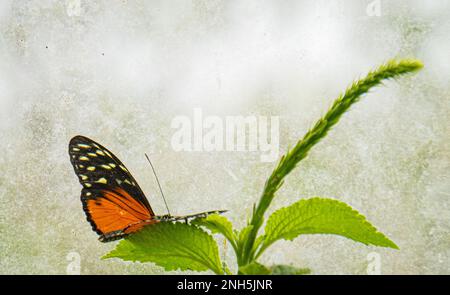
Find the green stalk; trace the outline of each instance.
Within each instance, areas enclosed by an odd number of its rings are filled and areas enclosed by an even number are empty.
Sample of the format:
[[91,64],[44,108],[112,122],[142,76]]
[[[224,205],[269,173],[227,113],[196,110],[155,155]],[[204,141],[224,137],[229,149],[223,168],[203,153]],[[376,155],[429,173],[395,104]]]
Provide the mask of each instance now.
[[312,129],[309,130],[293,149],[283,156],[265,184],[264,190],[257,206],[253,213],[250,223],[253,227],[242,246],[241,253],[240,265],[244,265],[252,262],[255,258],[255,251],[254,246],[257,234],[264,221],[264,215],[271,203],[275,194],[282,185],[286,176],[294,169],[299,162],[305,158],[312,147],[319,142],[338,121],[343,114],[366,93],[373,87],[383,83],[382,81],[420,70],[424,66],[420,61],[412,59],[405,59],[403,60],[393,60],[389,61],[375,70],[370,72],[365,78],[355,82],[342,94],[337,98],[325,116],[318,120]]

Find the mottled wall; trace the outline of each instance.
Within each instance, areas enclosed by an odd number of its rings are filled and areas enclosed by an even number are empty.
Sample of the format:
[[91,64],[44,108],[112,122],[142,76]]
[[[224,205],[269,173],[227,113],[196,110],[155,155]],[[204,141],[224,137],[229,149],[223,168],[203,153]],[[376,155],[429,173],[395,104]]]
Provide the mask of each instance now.
[[[151,153],[172,212],[181,214],[220,208],[230,209],[228,215],[237,225],[243,225],[275,163],[261,163],[257,152],[174,152],[169,143],[173,134],[170,124],[175,115],[192,115],[193,107],[201,107],[205,115],[246,115],[280,116],[280,152],[296,142],[349,83],[375,66],[393,57],[417,57],[425,63],[425,69],[417,75],[386,83],[386,87],[376,89],[351,110],[330,134],[288,178],[271,210],[308,196],[333,197],[349,203],[400,246],[400,251],[366,246],[335,236],[304,236],[292,242],[279,242],[262,257],[262,261],[309,267],[317,274],[366,274],[368,252],[379,252],[384,274],[450,274],[450,179],[449,117],[450,113],[450,1],[380,1],[380,16],[369,16],[366,11],[368,1],[98,1],[0,1],[0,274],[66,273],[68,252],[80,253],[82,274],[162,273],[159,267],[115,260],[100,261],[99,257],[113,248],[113,244],[100,244],[87,223],[79,201],[80,188],[67,156],[67,145],[72,135],[81,134],[94,138],[115,152],[133,173],[158,213],[166,212],[143,152]],[[225,259],[232,261],[231,251]]]

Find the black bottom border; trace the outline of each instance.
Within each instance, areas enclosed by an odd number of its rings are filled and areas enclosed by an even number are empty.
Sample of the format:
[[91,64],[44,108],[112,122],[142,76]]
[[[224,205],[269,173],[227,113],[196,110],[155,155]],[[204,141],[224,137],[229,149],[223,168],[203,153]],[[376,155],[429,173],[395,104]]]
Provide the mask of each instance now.
[[283,292],[290,292],[295,290],[295,294],[306,291],[329,291],[333,292],[340,291],[363,294],[369,292],[381,292],[430,291],[439,288],[448,288],[449,282],[449,276],[405,276],[401,275],[385,276],[318,276],[314,275],[308,276],[220,276],[198,275],[191,276],[183,275],[153,275],[131,276],[109,276],[103,275],[85,276],[68,276],[64,275],[54,276],[43,275],[39,276],[30,275],[20,276],[7,276],[0,276],[0,283],[3,288],[8,287],[17,290],[24,290],[33,291],[42,290],[63,292],[70,291],[126,292],[130,294],[134,292],[142,292],[153,294],[158,290],[158,292],[182,294],[242,294]]

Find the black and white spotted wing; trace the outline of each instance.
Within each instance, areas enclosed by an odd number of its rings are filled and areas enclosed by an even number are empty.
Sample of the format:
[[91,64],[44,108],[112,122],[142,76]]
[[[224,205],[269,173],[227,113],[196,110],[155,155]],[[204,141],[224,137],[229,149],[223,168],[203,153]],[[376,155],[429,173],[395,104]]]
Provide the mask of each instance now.
[[173,216],[169,215],[156,216],[144,194],[134,178],[120,160],[110,151],[98,143],[84,136],[75,136],[70,140],[69,147],[70,159],[76,174],[83,188],[81,192],[81,199],[86,216],[92,227],[100,236],[100,241],[106,242],[119,239],[148,225],[164,221],[167,222],[183,220],[187,222],[189,219],[206,217],[211,214],[221,214],[227,210],[219,210],[181,216]]
[[[110,232],[116,232],[126,227],[127,225],[147,221],[153,217],[154,213],[147,199],[136,181],[122,162],[110,151],[100,144],[84,136],[75,136],[70,140],[69,147],[70,160],[82,186],[81,198],[86,215],[94,230],[100,235],[102,241],[112,240],[116,238]],[[105,237],[111,238],[105,240]]]

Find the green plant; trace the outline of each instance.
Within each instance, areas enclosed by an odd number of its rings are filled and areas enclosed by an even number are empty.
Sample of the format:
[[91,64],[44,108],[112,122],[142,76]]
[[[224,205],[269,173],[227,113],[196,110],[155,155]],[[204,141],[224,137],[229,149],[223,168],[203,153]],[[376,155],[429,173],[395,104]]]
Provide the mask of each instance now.
[[161,223],[149,226],[121,241],[114,250],[107,254],[103,258],[115,257],[130,261],[153,262],[169,270],[179,269],[200,271],[211,270],[217,274],[230,274],[228,267],[220,262],[218,246],[211,234],[222,234],[235,250],[239,274],[299,274],[308,273],[309,269],[301,269],[284,265],[264,266],[256,261],[272,244],[281,239],[292,240],[302,234],[336,234],[369,245],[398,249],[397,245],[377,230],[360,214],[345,203],[332,199],[317,198],[303,199],[287,207],[282,208],[273,213],[267,220],[263,234],[257,236],[264,222],[264,217],[278,190],[284,184],[284,179],[308,153],[313,146],[318,143],[339,120],[346,111],[373,87],[379,85],[385,80],[395,78],[404,74],[418,71],[423,65],[419,60],[392,60],[372,71],[364,78],[355,82],[335,100],[328,112],[321,118],[316,123],[294,147],[283,156],[265,184],[259,203],[254,205],[252,215],[247,225],[240,230],[234,230],[231,222],[224,216],[215,215],[193,220],[191,224],[173,223]]

